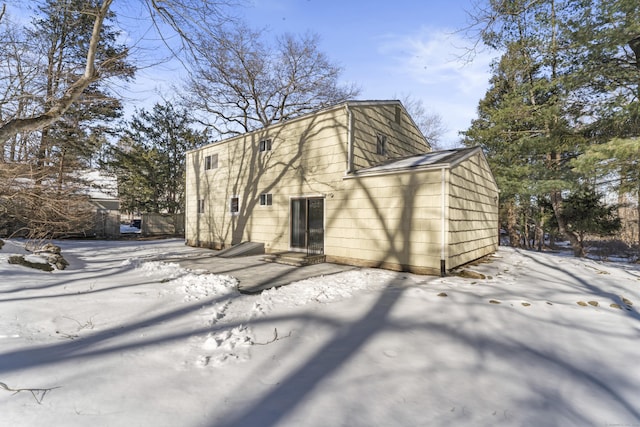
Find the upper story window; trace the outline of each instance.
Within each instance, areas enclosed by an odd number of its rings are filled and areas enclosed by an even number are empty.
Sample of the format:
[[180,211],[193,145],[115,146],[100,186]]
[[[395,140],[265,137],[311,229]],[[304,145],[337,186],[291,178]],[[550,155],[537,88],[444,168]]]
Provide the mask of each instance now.
[[259,142],[259,151],[261,152],[270,151],[272,148],[272,140],[270,139],[264,139]]
[[205,212],[205,201],[204,199],[201,199],[197,200],[197,213],[199,213],[200,214]]
[[387,136],[382,134],[378,134],[377,137],[377,142],[376,153],[380,155],[386,155],[387,153]]
[[218,168],[218,154],[214,154],[205,157],[205,170],[208,170]]
[[237,196],[232,196],[230,199],[230,212],[232,215],[236,215],[239,214],[239,197]]
[[262,193],[264,194],[260,194],[260,205],[263,206],[271,206],[272,204],[272,194],[268,193]]

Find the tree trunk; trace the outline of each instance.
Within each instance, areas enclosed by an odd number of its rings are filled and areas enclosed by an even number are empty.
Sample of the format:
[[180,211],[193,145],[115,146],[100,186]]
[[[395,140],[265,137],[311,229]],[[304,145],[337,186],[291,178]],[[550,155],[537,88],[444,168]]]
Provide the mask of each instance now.
[[639,184],[638,191],[636,196],[636,200],[637,204],[636,206],[638,218],[637,220],[638,230],[638,234],[637,236],[638,240],[637,242],[640,247],[640,182]]
[[567,225],[562,215],[562,197],[560,191],[553,191],[551,194],[551,202],[558,225],[560,233],[566,237],[570,241],[575,257],[585,257],[585,253],[584,248],[576,234],[568,229]]
[[537,220],[536,229],[537,251],[540,252],[542,251],[544,244],[544,208],[541,206],[540,208],[538,222]]
[[517,231],[516,210],[512,200],[507,205],[507,230],[509,237],[510,245],[513,247],[520,247],[520,243]]

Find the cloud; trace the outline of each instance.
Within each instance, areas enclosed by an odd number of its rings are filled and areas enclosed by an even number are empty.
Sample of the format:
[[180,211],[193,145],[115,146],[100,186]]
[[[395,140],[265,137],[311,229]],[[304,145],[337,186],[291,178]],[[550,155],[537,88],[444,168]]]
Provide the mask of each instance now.
[[392,67],[396,73],[404,74],[420,84],[431,85],[452,84],[464,92],[474,92],[472,88],[479,88],[486,89],[487,83],[490,76],[490,64],[495,54],[480,50],[469,56],[473,43],[453,31],[443,30],[431,30],[423,28],[416,34],[400,36],[387,36],[379,46],[380,53],[393,59]]
[[381,56],[386,57],[387,71],[393,78],[397,93],[410,93],[415,97],[423,100],[424,104],[442,117],[446,127],[450,129],[444,137],[444,144],[452,145],[459,139],[458,132],[467,128],[474,117],[479,100],[485,96],[491,75],[490,64],[498,54],[487,49],[475,51],[469,56],[473,43],[452,30],[421,28],[417,33],[401,35],[386,35],[380,38],[378,44],[378,52]]

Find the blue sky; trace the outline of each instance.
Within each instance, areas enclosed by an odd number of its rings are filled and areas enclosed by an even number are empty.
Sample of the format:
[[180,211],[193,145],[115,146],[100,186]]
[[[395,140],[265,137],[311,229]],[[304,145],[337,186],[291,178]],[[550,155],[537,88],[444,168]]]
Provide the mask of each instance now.
[[425,0],[365,1],[343,0],[253,0],[245,13],[248,21],[258,27],[265,27],[277,34],[288,32],[294,33],[315,32],[321,36],[321,49],[342,66],[345,81],[356,83],[362,90],[361,99],[391,99],[400,98],[407,94],[422,101],[427,109],[440,115],[448,130],[441,144],[445,148],[454,146],[459,139],[458,132],[467,128],[475,116],[478,102],[484,95],[488,86],[490,62],[495,53],[479,52],[470,63],[460,58],[473,42],[465,39],[461,31],[468,23],[467,10],[471,10],[472,0],[451,0],[447,1]]
[[[470,63],[460,58],[474,42],[466,39],[461,31],[468,23],[467,10],[471,10],[473,0],[368,0],[247,0],[248,6],[237,11],[254,27],[268,29],[274,37],[285,32],[294,33],[312,32],[321,35],[320,49],[343,68],[343,80],[361,87],[361,99],[398,99],[408,95],[421,101],[428,110],[441,116],[447,130],[440,144],[441,148],[454,147],[459,140],[458,132],[467,129],[476,114],[476,106],[487,90],[490,73],[490,61],[497,54],[488,52],[479,52]],[[150,67],[158,57],[167,58],[169,52],[163,52],[162,43],[153,36],[142,2],[117,0],[114,4],[120,26],[129,33],[129,41],[139,44],[132,52],[138,64],[142,64],[135,81],[123,87],[114,89],[126,98],[126,112],[133,112],[135,107],[150,109],[159,99],[172,99],[172,86],[179,86],[184,72],[176,60]],[[15,0],[9,0],[10,7],[19,5]],[[21,3],[18,9],[30,14]]]
[[[477,104],[486,92],[490,75],[490,62],[496,53],[479,52],[470,63],[460,58],[472,44],[460,30],[467,25],[467,10],[471,10],[472,0],[451,0],[447,1],[425,0],[365,1],[355,0],[249,0],[249,6],[239,12],[255,28],[265,28],[274,36],[287,32],[296,33],[314,32],[321,36],[320,49],[343,68],[343,81],[358,84],[361,89],[360,99],[398,99],[408,95],[423,102],[426,109],[441,116],[446,130],[439,147],[446,148],[456,146],[460,138],[458,132],[467,129],[476,114]],[[160,92],[170,99],[170,84],[178,84],[182,71],[177,63],[173,62],[141,71],[135,85],[131,86],[126,94],[140,101],[130,104],[149,109],[149,102],[157,97]]]

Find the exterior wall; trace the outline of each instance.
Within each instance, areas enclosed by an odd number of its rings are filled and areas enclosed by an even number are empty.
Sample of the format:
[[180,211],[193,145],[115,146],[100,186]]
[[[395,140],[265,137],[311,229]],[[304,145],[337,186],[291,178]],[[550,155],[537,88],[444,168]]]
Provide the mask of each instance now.
[[96,211],[93,232],[94,235],[99,238],[118,238],[120,235],[120,216],[119,211],[100,209]]
[[184,214],[172,214],[150,213],[142,214],[141,225],[141,233],[146,236],[157,235],[184,235]]
[[[485,159],[481,154],[470,157],[451,169],[445,166],[373,175],[354,175],[346,172],[378,165],[390,159],[428,152],[430,148],[404,109],[393,103],[350,103],[220,142],[187,153],[185,236],[188,245],[221,248],[247,241],[264,243],[267,253],[290,250],[290,200],[296,197],[322,197],[324,201],[324,250],[328,261],[439,275],[444,250],[447,270],[492,252],[497,248],[497,188]],[[387,135],[387,155],[376,154],[377,133]],[[217,168],[204,170],[205,157],[217,154]],[[230,199],[233,195],[239,198],[238,214],[230,213]],[[271,150],[259,152],[259,142],[265,139],[271,139]],[[260,196],[271,193],[272,206],[260,206]],[[198,213],[199,201],[203,201],[205,212]],[[445,209],[445,229],[443,234],[443,202]],[[443,196],[443,169],[445,182]]]
[[96,211],[93,230],[88,231],[99,238],[118,238],[120,235],[120,223],[119,200],[115,199],[91,199],[90,202]]
[[[218,248],[225,247],[245,241],[264,242],[266,252],[289,250],[289,210],[290,198],[301,196],[321,196],[341,190],[347,165],[347,116],[345,107],[329,110],[217,143],[189,152],[187,156],[186,215],[185,231],[187,244]],[[218,165],[216,169],[204,170],[205,156],[218,154]],[[239,196],[239,214],[231,215],[229,207],[231,196]],[[271,151],[258,152],[259,142],[266,138],[272,139]],[[261,193],[272,194],[272,206],[261,206],[259,202]],[[197,200],[204,200],[205,206],[204,213],[197,213]]]
[[345,180],[345,190],[327,202],[327,231],[325,242],[328,261],[409,271],[426,274],[439,274],[442,243],[441,225],[442,221],[442,179],[441,169],[427,170],[349,178]]
[[482,154],[477,154],[462,162],[451,170],[449,187],[448,240],[449,238],[447,270],[477,259],[494,252],[498,249],[499,230],[498,215],[498,202],[499,192],[492,174],[486,161]]
[[[387,104],[383,105],[366,105],[349,107],[352,113],[352,124],[354,145],[352,156],[353,171],[378,165],[388,160],[429,152],[431,148],[404,109],[398,104]],[[378,134],[386,135],[387,139],[387,153],[383,155],[377,154],[377,138]]]

